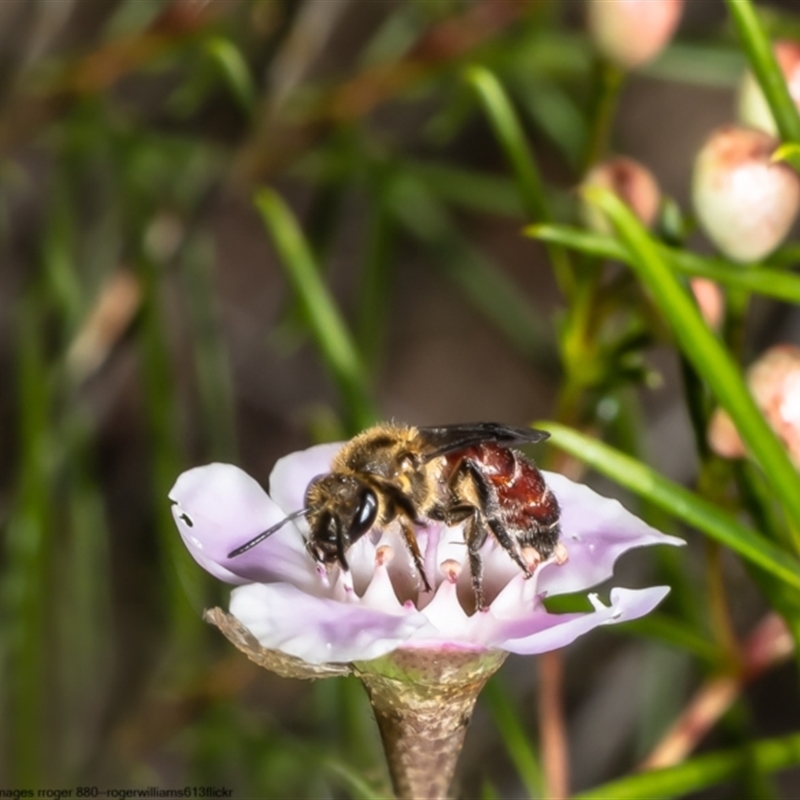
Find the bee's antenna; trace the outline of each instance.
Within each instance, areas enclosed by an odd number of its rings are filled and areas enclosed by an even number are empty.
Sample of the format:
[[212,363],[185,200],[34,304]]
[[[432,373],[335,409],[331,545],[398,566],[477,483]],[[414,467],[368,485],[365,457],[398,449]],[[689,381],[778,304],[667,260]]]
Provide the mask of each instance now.
[[304,508],[292,513],[276,524],[239,547],[230,552],[227,557],[234,558],[241,555],[262,542],[289,522],[294,520],[309,513],[310,509]]

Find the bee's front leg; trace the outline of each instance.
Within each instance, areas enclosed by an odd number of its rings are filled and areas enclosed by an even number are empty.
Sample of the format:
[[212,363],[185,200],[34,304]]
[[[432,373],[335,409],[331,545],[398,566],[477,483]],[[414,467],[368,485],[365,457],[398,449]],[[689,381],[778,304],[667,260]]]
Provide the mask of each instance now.
[[430,592],[433,590],[424,569],[424,563],[414,531],[414,528],[407,518],[402,515],[399,519],[405,542],[412,555],[413,560],[423,582],[425,592]]

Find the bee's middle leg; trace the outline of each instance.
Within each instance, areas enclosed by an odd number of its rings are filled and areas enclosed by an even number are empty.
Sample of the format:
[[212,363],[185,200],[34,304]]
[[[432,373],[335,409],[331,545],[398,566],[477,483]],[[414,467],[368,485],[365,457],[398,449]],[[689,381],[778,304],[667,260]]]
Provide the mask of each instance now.
[[487,529],[482,519],[479,510],[475,508],[465,524],[464,531],[465,541],[467,545],[473,591],[476,601],[476,607],[479,612],[485,607],[485,596],[483,590],[483,563],[480,550],[487,538]]

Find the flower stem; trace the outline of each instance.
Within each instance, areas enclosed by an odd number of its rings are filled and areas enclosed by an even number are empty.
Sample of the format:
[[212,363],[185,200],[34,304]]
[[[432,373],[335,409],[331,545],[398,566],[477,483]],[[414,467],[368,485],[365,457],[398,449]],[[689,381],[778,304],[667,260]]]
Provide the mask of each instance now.
[[504,661],[506,653],[497,651],[479,653],[459,651],[400,649],[382,658],[356,665],[357,672],[367,691],[376,716],[386,754],[393,787],[398,800],[444,800],[447,796],[475,702],[483,685]]

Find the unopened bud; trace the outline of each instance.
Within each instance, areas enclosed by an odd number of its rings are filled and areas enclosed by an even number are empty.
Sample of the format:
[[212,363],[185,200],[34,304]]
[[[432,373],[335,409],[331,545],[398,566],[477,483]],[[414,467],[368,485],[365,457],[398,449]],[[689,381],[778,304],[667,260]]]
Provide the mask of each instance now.
[[800,178],[788,164],[771,162],[771,157],[778,144],[777,140],[761,131],[734,126],[726,126],[714,132],[700,151],[695,162],[692,187],[694,208],[704,231],[717,247],[729,258],[742,262],[757,261],[775,249],[789,231],[800,204]]
[[[634,213],[645,226],[651,227],[658,214],[661,198],[659,185],[650,170],[635,160],[622,156],[611,158],[597,164],[589,171],[584,180],[583,186],[597,186],[614,192]],[[587,227],[599,233],[611,234],[611,226],[604,214],[594,204],[583,202],[583,214]]]
[[[792,345],[780,345],[769,349],[748,370],[748,384],[756,402],[770,425],[786,447],[789,455],[796,467],[800,470],[800,347]],[[746,452],[740,437],[727,414],[719,409],[712,418],[709,433],[709,443],[713,450],[724,457],[742,457]]]
[[670,40],[679,22],[683,7],[683,0],[588,0],[587,25],[591,36],[600,53],[613,63],[628,70],[636,68],[655,58]]
[[[738,104],[739,119],[744,124],[762,130],[777,137],[778,129],[768,103],[754,75],[749,70],[745,73],[740,86]],[[788,86],[789,94],[800,111],[800,43],[784,40],[775,42],[773,46],[775,57]]]
[[717,283],[709,279],[696,277],[690,280],[690,286],[703,318],[711,329],[719,331],[724,313],[724,301],[722,291]]

